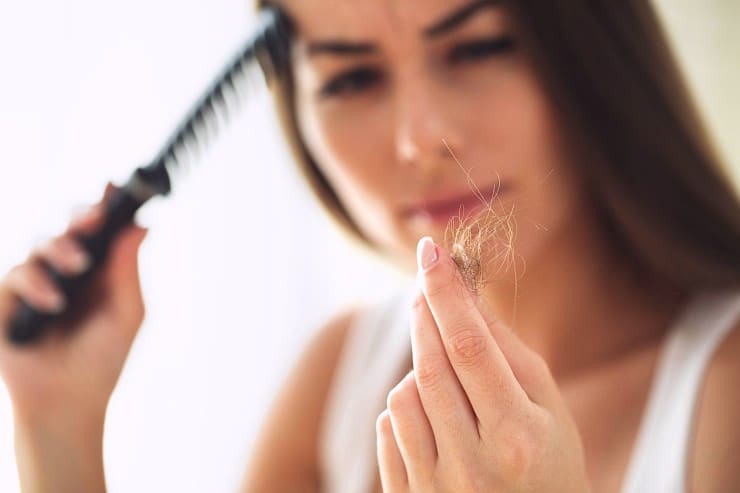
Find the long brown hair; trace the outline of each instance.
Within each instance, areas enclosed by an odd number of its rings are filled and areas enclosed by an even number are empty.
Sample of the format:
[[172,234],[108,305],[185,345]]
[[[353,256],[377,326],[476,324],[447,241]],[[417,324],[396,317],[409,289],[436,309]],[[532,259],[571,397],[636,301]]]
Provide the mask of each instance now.
[[[649,0],[570,0],[566,1],[502,0],[521,29],[523,46],[532,54],[540,77],[565,126],[565,137],[576,154],[575,164],[589,191],[591,202],[612,241],[637,270],[686,289],[705,287],[740,287],[740,200],[709,139],[666,40],[666,36]],[[284,76],[273,85],[273,93],[283,129],[300,168],[320,201],[332,216],[355,237],[369,244],[308,152],[299,132],[295,112],[292,70],[288,67]],[[257,0],[258,8],[270,4],[270,0]]]

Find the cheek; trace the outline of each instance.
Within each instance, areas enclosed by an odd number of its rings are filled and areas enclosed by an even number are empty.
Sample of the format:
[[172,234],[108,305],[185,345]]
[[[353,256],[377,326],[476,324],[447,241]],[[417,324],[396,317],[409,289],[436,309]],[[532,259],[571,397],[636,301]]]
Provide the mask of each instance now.
[[525,210],[530,210],[535,226],[553,230],[560,228],[576,216],[582,200],[582,187],[573,165],[572,156],[564,144],[564,137],[558,116],[541,90],[533,88],[527,104],[523,104],[518,116],[520,128],[524,129],[519,144],[521,150],[522,178],[526,184],[523,190]]
[[303,102],[297,109],[299,117],[299,127],[306,146],[342,203],[356,223],[373,242],[393,250],[398,248],[398,240],[395,234],[395,220],[388,206],[398,200],[397,181],[387,179],[394,174],[394,160],[392,150],[392,126],[387,123],[388,105],[381,102],[370,107],[356,108],[352,111],[347,108],[322,108],[311,102]]
[[363,189],[372,188],[380,181],[380,177],[385,173],[384,163],[391,163],[383,158],[383,142],[388,140],[383,136],[388,126],[383,124],[381,113],[382,107],[352,111],[322,106],[317,103],[309,101],[301,104],[298,109],[300,129],[307,147],[329,181],[337,186],[337,192],[342,194],[343,189],[348,188],[364,194]]
[[502,78],[474,98],[479,104],[477,111],[469,110],[469,115],[479,115],[484,111],[484,124],[477,126],[476,140],[486,146],[486,153],[492,156],[492,162],[501,167],[502,172],[514,174],[521,185],[526,185],[534,178],[544,179],[554,167],[560,167],[561,155],[558,143],[559,139],[555,117],[550,104],[535,78],[528,70],[521,68]]
[[558,116],[536,77],[528,70],[522,69],[506,79],[499,81],[495,90],[489,90],[478,97],[481,107],[486,108],[490,116],[485,119],[485,123],[477,127],[476,141],[481,143],[482,155],[490,157],[490,171],[500,173],[502,180],[508,180],[512,187],[512,195],[505,200],[505,204],[516,211],[517,235],[517,250],[526,258],[531,256],[556,233],[565,229],[582,207],[582,188],[573,168],[570,155],[564,145]]

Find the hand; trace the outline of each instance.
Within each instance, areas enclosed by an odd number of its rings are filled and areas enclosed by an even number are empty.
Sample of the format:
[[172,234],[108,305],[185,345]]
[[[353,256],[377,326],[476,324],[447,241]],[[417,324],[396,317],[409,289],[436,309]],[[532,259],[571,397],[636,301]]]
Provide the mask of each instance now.
[[449,254],[426,237],[419,244],[419,282],[422,291],[413,303],[411,327],[414,370],[391,391],[388,397],[388,408],[377,420],[378,459],[384,493],[563,492],[587,492],[589,488],[580,436],[545,362],[499,321],[485,313],[462,281]]
[[[89,418],[101,419],[144,314],[137,267],[137,250],[147,230],[133,226],[124,231],[113,243],[106,265],[102,265],[93,282],[80,298],[83,302],[47,331],[42,340],[29,346],[17,347],[6,341],[7,326],[20,298],[43,311],[59,309],[65,301],[40,266],[41,258],[62,272],[76,273],[85,269],[85,253],[74,239],[73,233],[94,231],[104,216],[102,201],[73,221],[65,233],[48,241],[36,249],[24,263],[11,270],[0,282],[0,373],[7,386],[17,419],[43,423],[82,420]],[[109,184],[106,196],[113,190]]]

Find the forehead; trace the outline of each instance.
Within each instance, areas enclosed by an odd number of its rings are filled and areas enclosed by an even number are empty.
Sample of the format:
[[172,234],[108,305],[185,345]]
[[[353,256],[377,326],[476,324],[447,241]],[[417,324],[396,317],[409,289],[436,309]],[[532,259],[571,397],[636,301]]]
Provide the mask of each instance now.
[[332,37],[351,39],[417,33],[425,29],[444,16],[470,4],[473,0],[280,0],[280,4],[294,21],[300,36],[309,39]]

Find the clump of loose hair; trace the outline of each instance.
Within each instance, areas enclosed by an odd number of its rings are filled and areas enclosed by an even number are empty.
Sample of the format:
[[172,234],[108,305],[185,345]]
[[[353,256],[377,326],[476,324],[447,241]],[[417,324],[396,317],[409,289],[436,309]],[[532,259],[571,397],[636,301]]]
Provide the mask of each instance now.
[[[505,208],[498,199],[498,194],[501,188],[500,180],[490,197],[485,197],[470,176],[470,172],[463,167],[445,140],[443,142],[448,151],[461,169],[465,172],[469,186],[484,206],[484,210],[475,215],[467,215],[462,205],[458,215],[450,219],[445,232],[444,242],[455,263],[463,281],[472,293],[478,295],[490,279],[494,278],[510,267],[514,269],[516,282],[517,277],[514,247],[517,231],[514,215],[515,207]],[[495,264],[495,269],[490,268]]]

